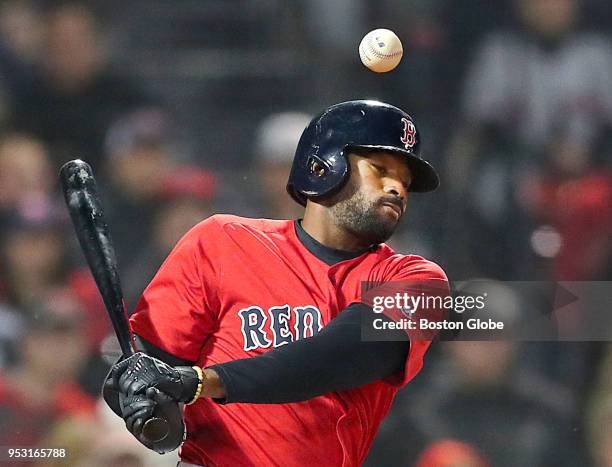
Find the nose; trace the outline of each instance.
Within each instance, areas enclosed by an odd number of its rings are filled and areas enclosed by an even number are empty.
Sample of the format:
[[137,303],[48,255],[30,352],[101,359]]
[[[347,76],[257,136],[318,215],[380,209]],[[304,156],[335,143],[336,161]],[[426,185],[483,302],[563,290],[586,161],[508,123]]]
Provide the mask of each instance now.
[[400,181],[393,178],[388,178],[385,180],[384,189],[385,193],[399,198],[403,201],[404,203],[407,197],[407,191],[405,185]]

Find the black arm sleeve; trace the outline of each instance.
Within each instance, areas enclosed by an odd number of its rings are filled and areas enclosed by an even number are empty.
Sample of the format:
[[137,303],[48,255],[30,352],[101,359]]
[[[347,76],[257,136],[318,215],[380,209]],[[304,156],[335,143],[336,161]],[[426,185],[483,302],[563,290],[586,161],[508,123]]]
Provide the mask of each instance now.
[[257,357],[242,359],[211,366],[219,375],[225,388],[226,398],[220,402],[271,403],[283,403],[303,401],[326,393],[350,389],[388,377],[403,370],[410,345],[404,331],[398,331],[398,341],[361,341],[361,322],[363,313],[371,313],[371,308],[361,303],[352,303],[347,308],[317,335],[277,348]]

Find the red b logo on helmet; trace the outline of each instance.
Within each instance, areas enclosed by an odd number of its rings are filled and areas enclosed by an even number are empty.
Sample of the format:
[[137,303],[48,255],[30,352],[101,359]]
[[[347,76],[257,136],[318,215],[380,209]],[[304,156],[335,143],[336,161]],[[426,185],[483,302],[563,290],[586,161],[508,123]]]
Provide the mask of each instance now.
[[412,121],[404,117],[401,120],[403,124],[403,134],[401,138],[401,141],[404,145],[407,150],[412,148],[416,142],[416,128]]

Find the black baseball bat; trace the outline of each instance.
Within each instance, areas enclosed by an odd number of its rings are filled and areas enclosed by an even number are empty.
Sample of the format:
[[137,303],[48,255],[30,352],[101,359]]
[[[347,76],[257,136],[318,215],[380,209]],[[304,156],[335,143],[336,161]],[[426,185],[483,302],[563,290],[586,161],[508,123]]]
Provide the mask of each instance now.
[[[61,167],[60,176],[64,197],[81,247],[104,303],[122,351],[126,358],[134,353],[137,349],[133,336],[130,331],[117,264],[115,251],[99,197],[96,181],[90,165],[79,159],[68,162]],[[165,419],[154,416],[143,425],[143,435],[152,442],[158,442],[167,437],[169,431],[168,423]]]

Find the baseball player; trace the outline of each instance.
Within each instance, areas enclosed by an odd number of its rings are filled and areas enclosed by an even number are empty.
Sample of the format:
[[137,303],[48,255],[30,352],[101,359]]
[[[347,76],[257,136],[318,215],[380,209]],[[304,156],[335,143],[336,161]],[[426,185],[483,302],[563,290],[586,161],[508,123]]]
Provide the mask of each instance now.
[[143,425],[160,406],[185,403],[183,416],[170,420],[170,438],[180,445],[181,466],[357,466],[363,462],[379,426],[398,390],[419,372],[430,341],[404,337],[386,341],[366,341],[361,339],[361,321],[373,308],[361,298],[361,282],[418,281],[432,283],[448,291],[447,277],[439,266],[419,256],[396,254],[386,243],[406,210],[408,192],[432,191],[440,184],[436,170],[420,156],[419,134],[412,118],[400,109],[382,102],[361,100],[336,104],[315,117],[304,131],[299,142],[287,186],[290,196],[306,208],[302,220],[249,219],[230,215],[215,215],[198,224],[180,240],[143,294],[129,322],[142,351],[114,365],[105,384],[104,397],[138,439],[152,449],[157,448],[143,437]]

